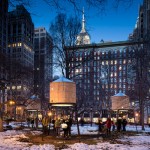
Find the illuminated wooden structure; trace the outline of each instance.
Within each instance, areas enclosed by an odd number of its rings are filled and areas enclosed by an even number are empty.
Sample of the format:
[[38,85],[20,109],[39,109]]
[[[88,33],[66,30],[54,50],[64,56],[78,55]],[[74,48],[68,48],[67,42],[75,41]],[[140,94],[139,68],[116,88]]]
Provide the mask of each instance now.
[[120,92],[119,93],[113,96],[111,96],[112,106],[112,110],[126,109],[130,109],[130,105],[129,98],[128,96]]
[[73,106],[76,102],[76,86],[75,82],[72,81],[64,77],[62,77],[50,83],[50,104],[53,106],[58,106],[62,107],[67,106]]

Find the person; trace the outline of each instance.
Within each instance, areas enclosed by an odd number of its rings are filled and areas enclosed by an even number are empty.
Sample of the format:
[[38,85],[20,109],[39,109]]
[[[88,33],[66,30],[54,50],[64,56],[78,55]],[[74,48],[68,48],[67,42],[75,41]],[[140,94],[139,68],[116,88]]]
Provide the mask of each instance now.
[[120,132],[121,130],[122,121],[120,117],[117,119],[116,126],[117,124],[117,131]]
[[112,131],[115,131],[115,120],[113,120],[111,121],[112,127]]
[[80,121],[82,127],[83,125],[84,127],[84,119],[82,117]]
[[107,118],[106,125],[107,131],[107,135],[110,135],[111,133],[111,119],[109,118]]
[[55,120],[56,122],[55,118],[53,118],[51,123],[53,124],[51,124],[53,127],[53,132],[56,132],[55,125]]
[[27,124],[29,128],[30,126],[30,124],[31,122],[29,117],[27,117]]
[[123,131],[126,131],[126,127],[127,123],[126,117],[125,119],[124,117],[122,121]]
[[48,134],[48,130],[49,120],[48,116],[45,116],[42,120],[43,130],[43,134]]
[[31,121],[31,127],[34,128],[34,118],[32,118]]
[[67,135],[68,137],[71,136],[71,129],[72,123],[72,119],[69,115],[68,117],[65,122],[66,122],[67,126]]
[[64,138],[67,138],[68,137],[67,132],[67,127],[68,127],[66,123],[65,124],[65,120],[64,119],[62,124],[61,125],[62,130],[63,128],[64,134]]
[[102,122],[100,118],[98,121],[98,133],[102,132]]
[[60,130],[61,124],[60,119],[56,118],[54,126],[55,128],[57,138],[58,137],[60,136]]

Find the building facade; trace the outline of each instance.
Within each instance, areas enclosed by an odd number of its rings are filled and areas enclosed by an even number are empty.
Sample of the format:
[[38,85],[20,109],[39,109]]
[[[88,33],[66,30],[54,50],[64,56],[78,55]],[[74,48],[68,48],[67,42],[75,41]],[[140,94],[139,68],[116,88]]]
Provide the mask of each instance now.
[[8,88],[9,88],[9,95],[10,97],[15,99],[16,100],[21,100],[28,99],[33,93],[33,77],[34,57],[33,43],[34,31],[34,25],[31,18],[30,14],[25,8],[23,5],[18,5],[14,11],[9,12],[8,17],[8,52],[10,60],[10,65],[9,80],[10,84]]
[[[143,86],[142,90],[143,95],[140,96],[141,98],[142,105],[144,108],[143,112],[144,110],[145,115],[149,115],[148,116],[146,116],[150,118],[150,87],[149,85],[150,81],[150,61],[149,63],[150,57],[150,41],[149,43],[150,35],[150,1],[148,0],[143,0],[143,4],[140,6],[139,13],[135,27],[135,28],[132,34],[130,34],[129,39],[132,40],[141,40],[141,39],[147,43],[144,43],[143,45],[144,51],[141,52],[141,54],[139,50],[137,54],[138,55],[138,59],[137,63],[140,64],[141,64],[141,66],[139,70],[141,73],[142,74],[138,75],[138,79],[137,84],[141,86],[141,87]],[[141,45],[138,45],[138,49],[140,49]],[[143,84],[142,86],[140,83],[140,82]],[[150,121],[150,119],[149,118],[149,123]]]
[[[130,97],[130,108],[134,109],[140,112],[146,110],[150,101],[148,100],[149,94],[149,84],[148,86],[149,78],[149,68],[147,64],[149,64],[148,58],[149,50],[149,43],[144,43],[146,38],[148,40],[148,18],[146,19],[149,15],[148,7],[149,5],[149,1],[144,1],[144,5],[140,7],[138,21],[137,19],[136,27],[130,37],[129,41],[119,42],[106,42],[98,44],[78,44],[73,47],[66,47],[66,49],[70,51],[69,55],[71,59],[69,66],[69,78],[76,82],[77,86],[78,104],[79,102],[81,106],[81,110],[83,108],[90,113],[90,111],[98,111],[102,117],[107,116],[107,110],[111,110],[111,104],[110,97],[120,92],[120,91]],[[146,16],[145,12],[148,13]]]
[[3,1],[5,0],[0,0],[0,102],[3,102],[7,100],[6,87],[6,81],[8,77],[8,70],[6,66],[7,66],[7,31],[8,15],[8,2],[7,0]]
[[[70,66],[71,74],[68,76],[75,81],[77,85],[78,99],[82,104],[84,106],[88,109],[92,106],[94,110],[107,110],[111,108],[110,96],[112,96],[120,92],[120,91],[128,95],[135,87],[135,78],[129,78],[130,72],[133,74],[131,69],[129,69],[129,67],[132,63],[132,58],[130,54],[134,52],[126,46],[122,46],[116,47],[116,43],[104,43],[100,44],[88,45],[74,47],[70,48],[70,53],[72,53],[72,51],[76,51],[75,55],[73,56],[69,66]],[[107,47],[109,45],[112,47]]]
[[48,103],[49,95],[49,84],[51,80],[52,82],[53,73],[53,69],[52,65],[53,61],[52,41],[52,39],[44,27],[40,27],[42,28],[36,28],[34,31],[34,49],[35,53],[34,60],[34,92],[38,95],[39,95],[42,100],[42,101],[47,100]]

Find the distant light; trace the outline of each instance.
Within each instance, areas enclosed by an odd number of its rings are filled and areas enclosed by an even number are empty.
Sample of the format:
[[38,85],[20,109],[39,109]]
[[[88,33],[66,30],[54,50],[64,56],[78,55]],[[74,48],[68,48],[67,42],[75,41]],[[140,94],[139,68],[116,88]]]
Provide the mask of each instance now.
[[51,104],[52,106],[61,107],[66,107],[73,106],[73,104]]

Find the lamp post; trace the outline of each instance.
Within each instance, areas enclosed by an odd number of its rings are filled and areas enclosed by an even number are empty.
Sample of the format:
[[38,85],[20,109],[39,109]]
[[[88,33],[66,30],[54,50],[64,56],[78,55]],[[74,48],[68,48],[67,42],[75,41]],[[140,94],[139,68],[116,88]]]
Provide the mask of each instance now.
[[50,133],[51,122],[52,112],[50,110],[48,113],[49,121],[50,119],[49,123],[48,134]]
[[138,122],[138,118],[139,114],[137,113],[135,114],[136,120],[136,130],[138,133],[137,126]]
[[[9,100],[8,103],[9,106],[11,107],[15,106],[14,112],[14,119],[16,119],[16,105],[15,104],[17,103],[13,100]],[[13,112],[12,113],[13,115]]]

